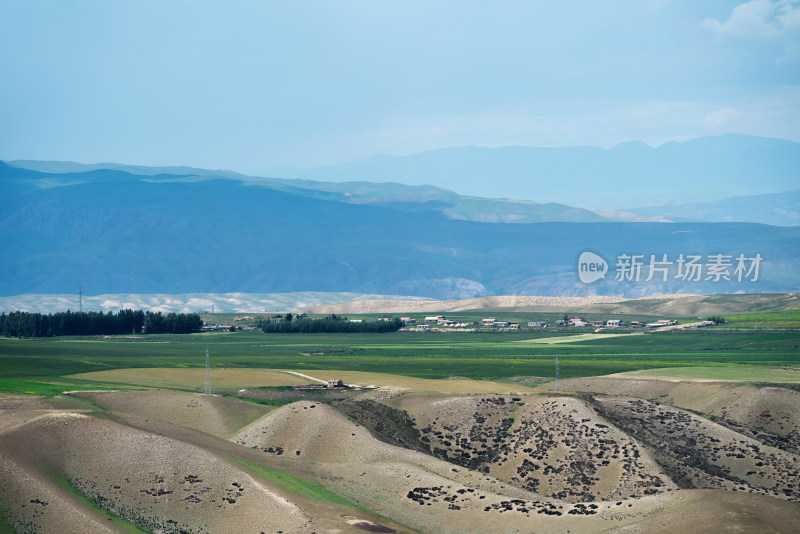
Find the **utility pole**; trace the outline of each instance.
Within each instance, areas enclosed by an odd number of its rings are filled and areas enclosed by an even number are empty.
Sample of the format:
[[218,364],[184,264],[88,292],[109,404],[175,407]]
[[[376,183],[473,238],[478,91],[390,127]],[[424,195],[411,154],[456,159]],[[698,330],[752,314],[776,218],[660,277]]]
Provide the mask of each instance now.
[[555,372],[555,390],[560,392],[561,388],[560,383],[560,379],[559,360],[557,354],[555,363],[556,367]]
[[210,360],[208,346],[206,349],[206,356],[205,379],[205,385],[204,394],[211,394],[210,373]]

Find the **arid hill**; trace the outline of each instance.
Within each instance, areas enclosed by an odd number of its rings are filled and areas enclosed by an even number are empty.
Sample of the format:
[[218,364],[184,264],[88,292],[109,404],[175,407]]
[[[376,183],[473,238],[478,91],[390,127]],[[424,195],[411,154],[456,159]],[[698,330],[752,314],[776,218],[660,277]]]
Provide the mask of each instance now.
[[367,300],[336,304],[307,307],[301,311],[320,314],[415,313],[454,312],[476,310],[498,310],[528,312],[572,312],[618,314],[687,315],[707,315],[733,313],[796,310],[800,309],[800,295],[794,293],[778,294],[700,295],[660,295],[636,299],[606,296],[571,297],[521,296],[496,296],[444,301],[413,301]]
[[800,519],[798,437],[800,397],[791,383],[785,387],[598,377],[562,381],[563,391],[552,391],[547,384],[516,394],[459,394],[381,388],[345,398],[336,396],[294,401],[276,408],[213,395],[159,391],[135,392],[85,392],[50,398],[5,397],[0,400],[0,517],[17,532],[114,532],[132,528],[156,532],[396,532],[474,533],[525,531],[548,532],[796,532]]

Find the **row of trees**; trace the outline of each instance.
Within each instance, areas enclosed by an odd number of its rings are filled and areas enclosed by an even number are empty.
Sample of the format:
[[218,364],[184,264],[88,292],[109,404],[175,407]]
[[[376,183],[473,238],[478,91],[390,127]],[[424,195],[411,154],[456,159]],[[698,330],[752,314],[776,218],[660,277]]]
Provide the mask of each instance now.
[[374,333],[393,332],[402,328],[403,324],[398,318],[388,320],[353,322],[344,317],[333,314],[319,319],[301,318],[293,319],[290,313],[278,320],[268,320],[262,321],[258,324],[264,333],[348,333],[365,332]]
[[144,312],[140,310],[121,310],[117,313],[109,312],[63,312],[52,314],[21,312],[4,313],[0,315],[0,335],[7,337],[40,337],[90,335],[117,335],[147,333],[188,333],[200,331],[203,323],[198,314],[180,314],[170,313],[165,316],[158,312]]

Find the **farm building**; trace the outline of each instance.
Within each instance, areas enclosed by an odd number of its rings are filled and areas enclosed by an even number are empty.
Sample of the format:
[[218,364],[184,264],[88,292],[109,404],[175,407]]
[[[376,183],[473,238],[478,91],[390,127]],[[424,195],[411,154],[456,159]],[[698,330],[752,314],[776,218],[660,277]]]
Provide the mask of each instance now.
[[348,389],[348,386],[344,384],[341,379],[328,379],[326,384],[309,384],[297,385],[293,386],[293,389]]

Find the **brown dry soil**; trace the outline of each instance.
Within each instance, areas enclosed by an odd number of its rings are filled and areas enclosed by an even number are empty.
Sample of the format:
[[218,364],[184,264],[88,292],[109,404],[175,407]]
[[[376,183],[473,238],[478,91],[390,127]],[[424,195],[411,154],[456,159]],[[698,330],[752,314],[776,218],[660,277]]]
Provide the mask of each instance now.
[[[790,387],[599,378],[562,381],[562,393],[514,386],[524,393],[474,394],[427,391],[385,378],[385,388],[344,398],[302,400],[277,408],[224,397],[164,391],[130,392],[86,392],[50,398],[0,396],[0,518],[19,532],[116,532],[124,527],[120,520],[154,532],[500,532],[800,532],[800,459],[797,448],[800,423],[800,393]],[[112,522],[97,506],[118,520]]]

